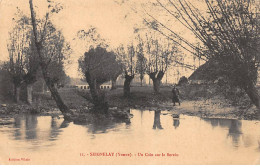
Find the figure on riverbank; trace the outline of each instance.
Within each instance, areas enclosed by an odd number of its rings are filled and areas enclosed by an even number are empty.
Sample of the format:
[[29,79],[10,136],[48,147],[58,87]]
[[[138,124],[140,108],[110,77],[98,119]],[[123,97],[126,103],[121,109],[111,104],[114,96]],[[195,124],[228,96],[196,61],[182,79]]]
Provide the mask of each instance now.
[[179,90],[176,88],[175,84],[172,90],[172,100],[174,107],[175,105],[175,103],[179,103],[180,106],[179,94]]

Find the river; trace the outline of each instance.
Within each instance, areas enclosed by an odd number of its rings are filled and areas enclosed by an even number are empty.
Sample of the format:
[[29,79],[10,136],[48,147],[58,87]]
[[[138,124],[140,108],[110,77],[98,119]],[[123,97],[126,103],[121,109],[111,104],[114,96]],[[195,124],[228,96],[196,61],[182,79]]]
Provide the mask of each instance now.
[[231,119],[204,119],[197,117],[182,115],[178,119],[171,117],[171,112],[165,111],[152,111],[130,110],[134,117],[131,119],[131,123],[97,123],[86,125],[80,125],[64,122],[62,118],[53,118],[50,116],[22,115],[12,119],[14,124],[4,125],[0,125],[0,164],[260,164],[260,121],[235,120]]

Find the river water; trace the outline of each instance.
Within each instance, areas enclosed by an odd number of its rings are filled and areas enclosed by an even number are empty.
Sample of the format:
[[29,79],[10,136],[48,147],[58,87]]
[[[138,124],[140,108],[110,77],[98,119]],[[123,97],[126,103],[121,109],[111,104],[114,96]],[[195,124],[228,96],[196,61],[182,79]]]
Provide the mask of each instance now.
[[13,124],[0,126],[0,164],[260,164],[260,121],[254,121],[223,119],[203,119],[196,117],[181,115],[179,119],[176,119],[171,116],[171,112],[161,111],[149,111],[131,110],[131,113],[135,116],[131,119],[131,123],[98,123],[86,125],[78,125],[71,123],[64,122],[63,119],[53,118],[49,116],[25,115],[16,117]]

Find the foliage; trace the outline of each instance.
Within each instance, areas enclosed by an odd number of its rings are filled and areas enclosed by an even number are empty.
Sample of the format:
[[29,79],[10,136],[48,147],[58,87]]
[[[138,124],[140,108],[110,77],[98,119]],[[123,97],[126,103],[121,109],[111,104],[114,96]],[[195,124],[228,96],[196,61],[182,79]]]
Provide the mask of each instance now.
[[77,33],[77,38],[80,42],[82,46],[83,43],[84,49],[85,51],[89,51],[90,49],[100,47],[104,48],[108,48],[109,46],[107,41],[101,37],[101,36],[98,32],[97,28],[90,26],[91,27],[87,30],[79,30]]
[[136,71],[140,76],[141,81],[142,81],[146,72],[147,68],[147,58],[145,58],[144,48],[145,50],[144,42],[138,34],[138,43],[136,49],[137,56]]
[[115,74],[119,69],[120,71],[120,65],[116,60],[116,55],[112,52],[107,51],[106,49],[101,47],[96,47],[98,48],[92,48],[87,52],[85,52],[84,56],[79,59],[79,67],[82,73],[85,75],[88,73],[91,75],[91,78],[95,79],[98,85],[100,85],[105,82],[109,81]]
[[161,36],[157,33],[155,32],[151,32],[146,34],[146,52],[148,56],[148,64],[147,73],[149,74],[155,72],[157,72],[156,73],[160,71],[164,73],[168,68],[177,58],[178,49],[174,43],[168,39]]
[[9,72],[13,79],[13,83],[18,86],[22,84],[24,82],[28,83],[32,83],[36,80],[35,77],[36,72],[38,69],[38,63],[37,58],[36,60],[34,56],[35,52],[35,47],[32,42],[32,30],[29,24],[29,18],[24,15],[19,11],[19,9],[16,15],[17,17],[13,19],[13,20],[15,24],[14,28],[9,32],[9,40],[8,44],[9,58],[9,63],[8,61],[9,69],[8,67]]
[[[47,7],[51,10],[46,13],[45,18],[43,24],[39,24],[36,19],[36,14],[34,9],[33,0],[29,0],[31,17],[32,26],[33,30],[34,44],[35,44],[40,67],[41,67],[43,77],[50,91],[52,96],[61,112],[63,113],[64,117],[64,119],[69,120],[71,120],[71,115],[73,115],[73,113],[64,103],[56,87],[55,86],[55,81],[53,81],[53,79],[50,75],[51,73],[48,67],[52,60],[63,66],[63,62],[65,57],[65,52],[61,52],[64,47],[65,46],[69,46],[70,45],[64,45],[64,43],[62,35],[60,31],[56,31],[55,27],[52,24],[49,18],[49,15],[53,13],[58,13],[59,11],[59,6],[57,6],[53,7],[53,3],[51,6],[52,1],[55,5],[54,1],[48,0],[48,4],[49,2],[51,4]],[[69,51],[69,47],[65,47],[65,51]],[[62,40],[63,41],[60,45],[58,40]],[[41,28],[41,25],[43,25],[43,28]]]
[[[259,27],[258,15],[256,14],[257,4],[253,1],[242,1],[230,0],[223,2],[219,0],[213,1],[204,0],[207,7],[207,15],[201,13],[192,3],[187,0],[175,2],[169,1],[168,6],[157,0],[159,6],[170,14],[173,18],[177,20],[188,29],[204,44],[205,48],[198,53],[207,60],[211,60],[219,66],[218,71],[219,69],[218,75],[226,76],[233,85],[237,85],[241,87],[244,87],[248,85],[247,81],[255,83],[256,79],[257,68],[259,65],[259,34],[257,31]],[[160,22],[161,21],[156,20],[157,26],[158,24],[157,30],[168,29],[168,36],[180,40],[185,43],[190,47],[190,50],[198,48],[181,37],[170,28]]]
[[116,50],[117,60],[121,63],[122,67],[123,70],[125,74],[132,76],[136,73],[136,62],[137,60],[136,55],[136,51],[134,45],[132,44],[127,45],[127,47],[125,47],[122,43]]
[[11,96],[12,98],[13,93],[13,89],[12,85],[9,85],[12,83],[12,79],[8,71],[8,68],[6,63],[1,63],[0,66],[0,93],[1,97],[0,95],[0,100],[10,100]]
[[[223,77],[228,81],[231,86],[237,86],[243,89],[247,94],[255,105],[260,109],[260,98],[255,87],[260,58],[259,53],[259,16],[257,12],[259,8],[257,1],[245,1],[229,0],[223,1],[219,0],[213,1],[205,0],[205,4],[207,8],[207,13],[205,14],[195,7],[191,1],[187,0],[180,1],[182,0],[175,1],[169,0],[168,3],[163,3],[159,0],[157,0],[157,5],[171,16],[171,21],[178,21],[186,28],[195,35],[197,39],[201,41],[205,46],[200,49],[182,37],[172,29],[173,28],[166,25],[152,15],[148,14],[156,24],[155,30],[166,36],[186,50],[199,57],[212,62],[218,67],[214,73],[218,77]],[[199,51],[198,53],[193,53],[194,50]],[[178,43],[180,40],[183,43]]]
[[71,53],[71,49],[69,44],[66,42],[64,37],[61,32],[61,31],[57,30],[50,20],[46,25],[46,29],[45,38],[44,42],[42,43],[43,49],[42,48],[43,62],[43,68],[47,71],[48,75],[48,79],[51,83],[59,85],[64,85],[64,81],[65,81],[67,77],[64,71],[64,66],[65,62],[69,57]]

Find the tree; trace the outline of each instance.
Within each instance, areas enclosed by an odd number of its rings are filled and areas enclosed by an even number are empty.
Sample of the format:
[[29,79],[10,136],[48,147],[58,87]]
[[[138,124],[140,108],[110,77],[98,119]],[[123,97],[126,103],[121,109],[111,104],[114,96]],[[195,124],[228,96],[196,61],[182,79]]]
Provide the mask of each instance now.
[[147,66],[147,59],[145,58],[144,51],[144,42],[141,38],[139,34],[137,38],[138,42],[136,49],[137,57],[136,70],[140,77],[141,82],[141,86],[142,86],[145,73],[146,73],[147,68],[146,64]]
[[31,34],[32,36],[32,30],[29,24],[29,18],[22,14],[19,8],[17,14],[18,18],[13,18],[14,23],[15,21],[15,26],[9,34],[9,41],[8,45],[9,57],[8,67],[9,73],[13,80],[15,100],[18,102],[20,101],[20,89],[22,84],[25,83],[27,87],[27,102],[32,105],[32,85],[36,80],[36,75],[38,68],[38,61],[35,57],[35,47],[32,41]]
[[9,72],[8,69],[9,69],[8,64],[4,62],[0,62],[0,100],[1,102],[5,102],[7,100],[11,100],[12,96],[12,89],[13,89],[12,85],[9,85],[13,82]]
[[130,85],[135,75],[136,63],[136,53],[135,48],[133,44],[127,46],[127,50],[123,45],[120,45],[116,50],[117,56],[121,63],[123,67],[124,75],[125,78],[123,92],[124,90],[124,95],[125,97],[129,97],[130,95]]
[[[220,0],[213,1],[205,0],[205,4],[207,7],[207,14],[202,14],[193,4],[186,0],[182,1],[174,2],[170,0],[167,5],[161,3],[161,1],[157,0],[159,6],[161,6],[173,19],[177,20],[195,35],[205,46],[204,50],[200,50],[201,55],[207,60],[214,62],[219,68],[214,72],[215,77],[222,76],[227,80],[231,86],[237,86],[245,91],[253,104],[257,107],[257,108],[260,113],[260,99],[259,94],[255,86],[257,78],[257,71],[259,67],[259,16],[257,12],[259,10],[259,6],[256,1],[244,1],[228,0],[224,2]],[[182,41],[186,44],[187,50],[192,51],[189,49],[199,49],[180,36],[172,29],[168,27],[158,20],[153,17],[160,26],[159,31],[163,34],[170,37],[173,40],[178,39]]]
[[[90,49],[99,48],[99,47],[108,49],[109,47],[108,43],[98,32],[97,28],[90,26],[91,27],[87,30],[81,30],[77,32],[77,37],[79,41],[79,42],[76,44],[82,48],[80,49],[84,48],[84,51],[89,51]],[[109,68],[110,80],[112,81],[112,85],[111,90],[116,89],[116,81],[118,77],[122,72],[122,67],[120,63],[118,62],[114,64],[113,63],[114,67],[113,68]]]
[[[63,62],[65,58],[64,51],[69,45],[65,45],[64,38],[60,31],[56,30],[55,26],[50,22],[49,15],[53,13],[58,13],[62,7],[49,5],[48,7],[50,11],[46,13],[45,18],[43,24],[38,23],[36,19],[36,14],[34,10],[33,1],[29,0],[31,16],[31,20],[33,29],[34,41],[35,44],[40,67],[41,67],[43,77],[58,107],[63,114],[65,120],[70,120],[73,113],[64,103],[57,89],[56,84],[57,80],[56,75],[52,76],[53,75],[50,71],[49,66],[51,66],[59,69],[63,69]],[[38,31],[40,25],[44,25],[41,31]]]
[[85,52],[84,56],[79,59],[79,67],[81,71],[84,75],[88,84],[89,84],[91,96],[92,96],[92,102],[94,105],[94,107],[102,111],[106,111],[108,107],[107,101],[106,103],[105,99],[105,94],[101,91],[100,86],[101,85],[106,82],[110,80],[114,76],[115,76],[116,71],[115,71],[114,67],[118,66],[118,62],[116,60],[116,55],[112,52],[108,52],[105,48],[99,47],[95,47],[97,48],[92,48],[87,52]]
[[178,51],[174,43],[170,43],[172,42],[168,39],[165,39],[160,37],[155,34],[154,35],[150,34],[146,34],[146,44],[148,57],[148,67],[147,72],[150,78],[152,79],[153,83],[154,92],[159,94],[159,92],[161,81],[163,77],[169,66],[173,61],[175,58],[177,61],[177,54],[176,54]]
[[[24,64],[23,59],[23,55],[24,50],[23,46],[21,50],[20,43],[20,42],[18,43],[17,37],[19,37],[19,35],[17,35],[19,31],[17,30],[12,33],[10,33],[11,44],[8,45],[9,57],[9,64],[8,68],[9,72],[12,77],[12,79],[14,87],[14,91],[15,101],[18,103],[20,100],[20,89],[23,82],[24,69],[23,68]],[[22,43],[23,45],[23,42]]]
[[25,68],[26,74],[24,75],[24,79],[26,84],[27,96],[27,103],[32,104],[33,90],[33,85],[37,80],[37,73],[39,69],[39,62],[36,56],[35,55],[37,54],[35,44],[32,37],[32,32],[31,30],[30,38],[31,42],[30,40],[29,47],[29,51],[26,56],[25,63]]

